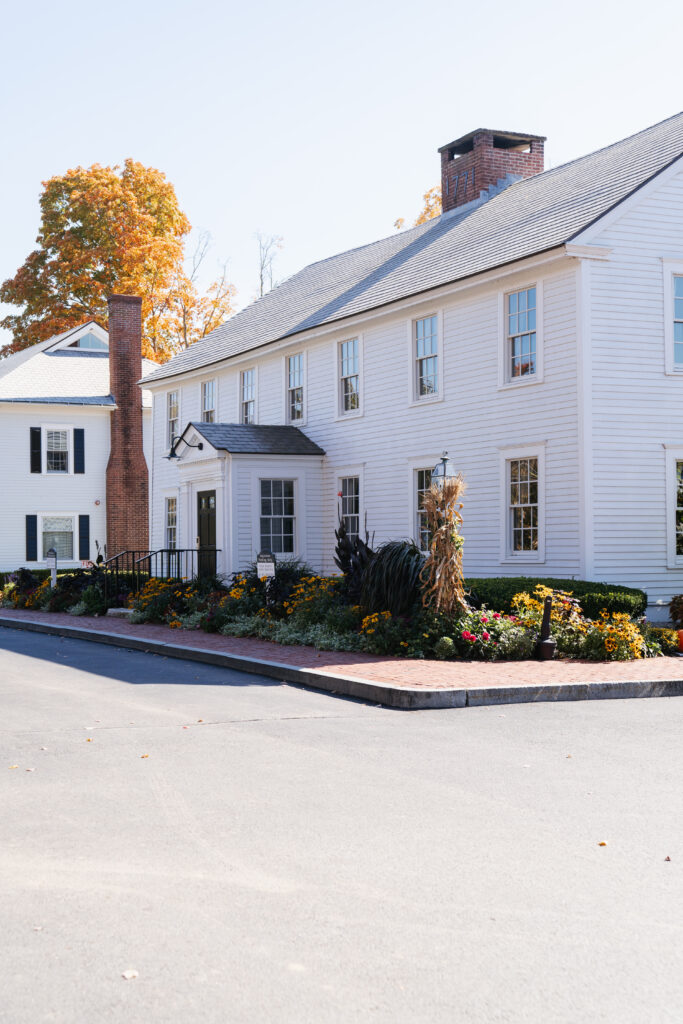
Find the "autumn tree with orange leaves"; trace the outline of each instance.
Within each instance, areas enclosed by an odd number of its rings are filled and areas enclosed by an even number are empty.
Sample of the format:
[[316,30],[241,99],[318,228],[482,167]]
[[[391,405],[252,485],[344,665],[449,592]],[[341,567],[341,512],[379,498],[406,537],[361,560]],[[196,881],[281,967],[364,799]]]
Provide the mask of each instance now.
[[[441,186],[437,185],[426,191],[423,196],[423,208],[412,226],[418,226],[438,216],[442,213],[442,197]],[[398,218],[395,222],[394,226],[399,230],[405,225],[405,218]]]
[[231,314],[234,289],[228,282],[225,267],[203,295],[198,290],[198,274],[208,252],[209,237],[202,234],[187,269],[184,250],[192,226],[178,204],[174,188],[162,172],[129,159],[122,166],[77,168],[44,182],[40,200],[41,222],[36,247],[13,277],[0,285],[0,301],[23,308],[5,317],[0,325],[13,333],[13,341],[1,350],[0,356],[19,351],[91,319],[107,326],[107,297],[113,293],[137,294],[143,298],[143,356],[161,363],[223,322]]

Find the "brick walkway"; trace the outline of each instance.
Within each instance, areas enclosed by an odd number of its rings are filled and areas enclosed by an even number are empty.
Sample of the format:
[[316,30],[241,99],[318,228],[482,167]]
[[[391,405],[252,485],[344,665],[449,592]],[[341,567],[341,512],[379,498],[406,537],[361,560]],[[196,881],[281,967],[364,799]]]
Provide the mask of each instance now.
[[219,652],[315,670],[330,675],[342,675],[356,679],[408,688],[443,689],[484,689],[488,687],[506,687],[596,682],[622,682],[683,680],[683,658],[666,657],[632,661],[599,663],[558,660],[542,663],[534,661],[485,663],[480,662],[413,660],[346,652],[321,652],[309,647],[285,646],[258,639],[225,637],[200,631],[186,631],[159,625],[134,625],[124,620],[112,618],[82,617],[28,610],[0,609],[0,617],[3,621],[26,619],[55,626],[77,627],[94,633],[103,632]]

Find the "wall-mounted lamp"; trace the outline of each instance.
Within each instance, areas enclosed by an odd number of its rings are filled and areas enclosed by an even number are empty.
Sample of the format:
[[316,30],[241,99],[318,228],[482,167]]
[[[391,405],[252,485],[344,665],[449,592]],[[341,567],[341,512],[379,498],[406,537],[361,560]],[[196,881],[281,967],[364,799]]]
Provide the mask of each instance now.
[[170,452],[165,458],[168,460],[178,460],[179,457],[176,453],[176,446],[182,441],[187,447],[194,448],[202,451],[204,446],[201,441],[196,444],[192,444],[182,437],[174,437],[172,440]]

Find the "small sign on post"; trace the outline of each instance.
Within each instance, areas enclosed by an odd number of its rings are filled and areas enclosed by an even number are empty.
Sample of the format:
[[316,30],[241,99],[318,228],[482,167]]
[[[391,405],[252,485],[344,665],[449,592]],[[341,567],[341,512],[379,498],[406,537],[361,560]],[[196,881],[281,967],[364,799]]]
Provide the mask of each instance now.
[[257,565],[257,574],[259,579],[268,579],[274,577],[276,564],[275,557],[271,552],[262,552],[257,555],[256,563]]
[[51,572],[51,587],[52,589],[56,588],[57,582],[57,551],[53,548],[46,550],[45,557],[48,562]]

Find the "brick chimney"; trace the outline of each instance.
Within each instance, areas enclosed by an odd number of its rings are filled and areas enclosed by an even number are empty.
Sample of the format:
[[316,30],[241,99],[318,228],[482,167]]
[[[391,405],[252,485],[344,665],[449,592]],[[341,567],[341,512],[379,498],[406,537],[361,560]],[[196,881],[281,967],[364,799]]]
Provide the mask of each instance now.
[[545,137],[478,129],[440,148],[441,160],[442,201],[444,213],[480,197],[480,193],[495,187],[510,174],[516,179],[529,177],[544,171],[544,147]]
[[116,408],[112,410],[110,424],[110,453],[106,474],[107,553],[110,558],[123,550],[144,550],[148,548],[148,470],[143,451],[142,416],[142,394],[137,382],[142,377],[141,334],[141,297],[127,295],[113,295],[108,298],[109,320],[109,354],[110,390],[116,401]]

